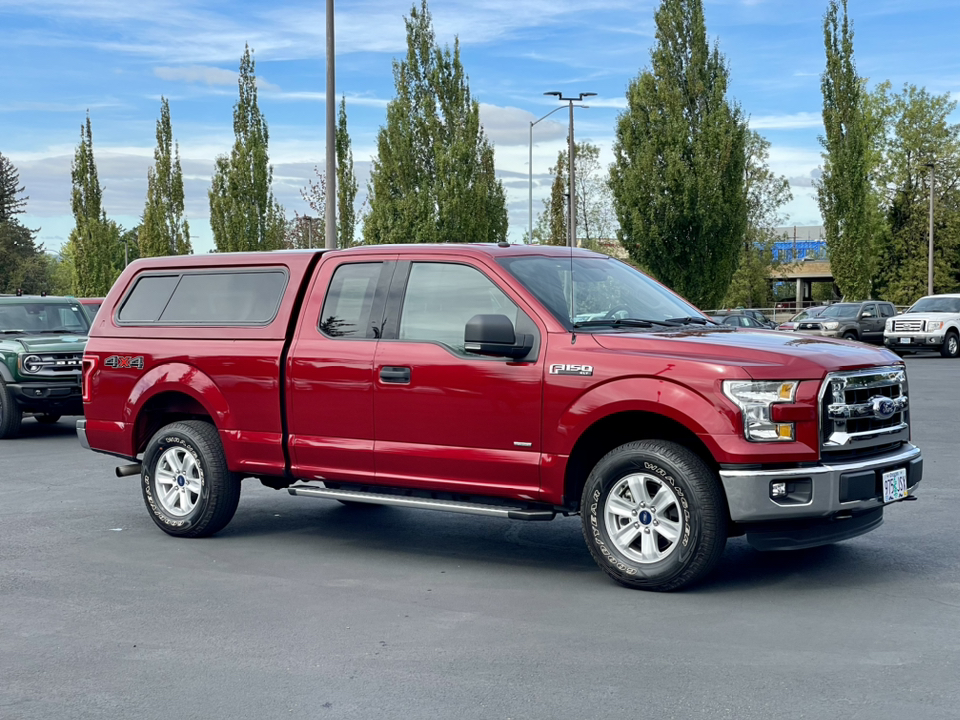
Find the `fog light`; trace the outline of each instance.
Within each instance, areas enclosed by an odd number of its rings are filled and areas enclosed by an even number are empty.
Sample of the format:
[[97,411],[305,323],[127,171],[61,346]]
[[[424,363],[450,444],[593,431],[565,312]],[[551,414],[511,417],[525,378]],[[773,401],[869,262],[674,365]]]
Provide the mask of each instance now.
[[786,483],[782,482],[775,482],[771,483],[771,487],[770,492],[771,498],[779,498],[787,496],[787,487]]

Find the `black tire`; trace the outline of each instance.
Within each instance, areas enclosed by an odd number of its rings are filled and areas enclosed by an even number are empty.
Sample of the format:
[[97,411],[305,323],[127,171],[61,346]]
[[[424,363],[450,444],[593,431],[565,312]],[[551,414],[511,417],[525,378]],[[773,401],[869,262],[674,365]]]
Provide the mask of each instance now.
[[22,411],[14,399],[11,392],[2,379],[0,379],[0,439],[4,439],[16,437],[19,433],[22,417]]
[[57,423],[61,419],[61,415],[53,414],[45,414],[41,415],[36,415],[35,419],[38,423],[46,425],[51,425]]
[[850,341],[858,341],[859,339],[858,334],[852,331],[843,332],[842,339]]
[[[658,591],[671,591],[687,586],[703,578],[715,567],[721,556],[727,539],[727,509],[717,475],[695,453],[677,443],[659,440],[643,440],[622,445],[604,456],[589,474],[580,503],[584,537],[591,554],[601,569],[617,582],[631,588]],[[670,496],[659,502],[661,512],[650,503],[651,512],[640,511],[635,520],[618,516],[610,521],[608,501],[615,490],[619,492],[612,502],[619,504],[625,497],[617,490],[638,479],[643,483],[642,493],[654,487],[669,489]],[[631,532],[629,525],[642,530],[636,534],[636,541],[645,544],[642,532],[657,547],[656,556],[667,540],[656,527],[658,517],[676,528],[676,538],[660,559],[641,560],[635,544],[623,550],[623,538],[619,541],[611,537],[611,522],[626,522],[616,528],[620,533]]]
[[960,357],[960,334],[959,336],[955,330],[949,330],[944,337],[944,341],[940,348],[940,353],[943,358],[955,358]]
[[[152,519],[165,532],[173,536],[194,538],[212,535],[223,529],[233,517],[239,503],[241,478],[229,470],[217,429],[208,422],[189,420],[169,424],[156,433],[148,444],[142,461],[141,487],[145,503]],[[189,469],[176,470],[170,461],[179,457]],[[162,487],[169,476],[171,492],[177,492],[172,501]],[[186,497],[186,506],[173,509],[172,504]],[[197,492],[190,492],[191,481],[197,488]]]

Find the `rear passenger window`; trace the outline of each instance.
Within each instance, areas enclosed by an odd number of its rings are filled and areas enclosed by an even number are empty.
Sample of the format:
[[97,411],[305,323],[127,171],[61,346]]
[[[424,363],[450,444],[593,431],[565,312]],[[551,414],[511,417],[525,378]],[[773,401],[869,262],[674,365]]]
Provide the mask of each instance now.
[[894,309],[892,305],[884,304],[880,304],[880,311],[881,317],[894,317]]
[[119,312],[118,319],[120,323],[172,325],[264,325],[272,321],[277,313],[287,281],[287,273],[281,270],[254,271],[246,270],[235,272],[201,272],[170,276],[149,276],[140,278]]
[[321,313],[319,324],[319,330],[329,337],[358,338],[377,338],[380,319],[372,317],[373,310],[379,303],[375,302],[383,263],[377,263],[353,263],[341,265],[334,273]]

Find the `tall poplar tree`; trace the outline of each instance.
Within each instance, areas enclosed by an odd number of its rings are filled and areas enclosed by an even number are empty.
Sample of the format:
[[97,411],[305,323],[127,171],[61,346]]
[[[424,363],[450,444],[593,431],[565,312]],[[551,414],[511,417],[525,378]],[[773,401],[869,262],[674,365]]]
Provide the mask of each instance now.
[[233,118],[235,143],[229,156],[223,155],[217,157],[209,198],[214,241],[218,252],[265,250],[274,250],[283,247],[285,226],[282,208],[274,198],[271,187],[273,169],[268,163],[268,147],[269,135],[266,121],[258,106],[254,57],[248,45],[243,53],[238,83],[240,100],[234,105]]
[[108,220],[102,206],[102,189],[99,182],[94,155],[91,120],[88,113],[85,124],[81,129],[81,140],[76,149],[71,171],[72,183],[71,205],[76,224],[69,238],[70,252],[75,264],[75,293],[81,296],[95,297],[106,295],[120,271],[116,266],[116,248],[120,241],[121,228],[114,222]]
[[745,163],[745,123],[738,105],[727,99],[728,68],[717,47],[709,48],[701,0],[663,0],[655,14],[656,42],[651,51],[651,67],[629,83],[626,109],[618,119],[610,181],[616,215],[620,225],[619,239],[633,260],[700,307],[715,307],[723,299],[736,267],[746,227],[746,199],[743,179]]
[[146,203],[139,231],[139,256],[146,257],[192,254],[188,222],[184,216],[184,190],[178,145],[174,143],[168,102],[167,98],[161,98],[161,114],[156,127],[157,146],[154,151],[155,165],[148,170],[148,183]]
[[823,21],[826,66],[821,78],[825,135],[820,137],[824,161],[822,176],[817,184],[818,200],[824,224],[824,230],[834,280],[847,300],[862,300],[871,297],[872,281],[876,267],[873,238],[876,227],[876,198],[871,191],[870,181],[871,135],[865,108],[864,83],[856,71],[853,49],[854,34],[847,14],[847,0],[831,0]]
[[452,50],[437,46],[426,0],[422,0],[419,9],[414,5],[406,21],[407,47],[406,59],[392,63],[397,95],[388,105],[386,123],[377,136],[378,154],[373,163],[369,185],[370,211],[364,222],[364,238],[367,243],[412,242],[494,242],[506,239],[507,225],[506,201],[502,185],[495,177],[493,150],[479,122],[479,103],[472,98],[460,58],[459,39]]
[[551,167],[548,172],[556,174],[551,185],[551,195],[543,201],[544,209],[538,217],[537,226],[534,230],[534,239],[540,244],[549,245],[564,246],[568,244],[567,215],[568,211],[567,194],[567,180],[566,175],[567,169],[566,154],[561,151],[558,155],[556,167]]
[[20,197],[25,188],[20,182],[18,170],[9,159],[0,152],[0,222],[8,221],[24,211],[28,197]]
[[358,189],[358,185],[354,172],[354,166],[351,142],[348,132],[345,100],[343,96],[339,108],[336,135],[337,216],[338,246],[344,248],[352,246],[354,242],[354,234],[356,223],[356,213],[354,204]]

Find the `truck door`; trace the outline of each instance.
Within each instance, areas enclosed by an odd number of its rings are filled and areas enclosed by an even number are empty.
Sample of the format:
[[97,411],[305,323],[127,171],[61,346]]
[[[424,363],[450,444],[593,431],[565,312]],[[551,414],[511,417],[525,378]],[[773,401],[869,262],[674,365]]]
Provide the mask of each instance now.
[[862,333],[862,340],[871,343],[882,342],[883,328],[885,320],[880,317],[876,303],[866,303],[862,306],[859,320]]
[[[539,490],[540,429],[543,368],[541,340],[546,334],[531,318],[485,271],[466,262],[452,262],[448,255],[442,261],[398,263],[388,303],[383,339],[377,344],[375,367],[376,466],[378,483],[535,499]],[[464,331],[467,321],[477,314],[507,315],[518,332],[534,334],[535,348],[523,361],[481,356],[464,350]]]
[[382,325],[384,304],[394,266],[393,257],[365,256],[361,258],[324,258],[303,305],[296,336],[287,360],[286,401],[291,470],[297,478],[370,482],[374,474],[374,381],[373,366],[376,348]]

